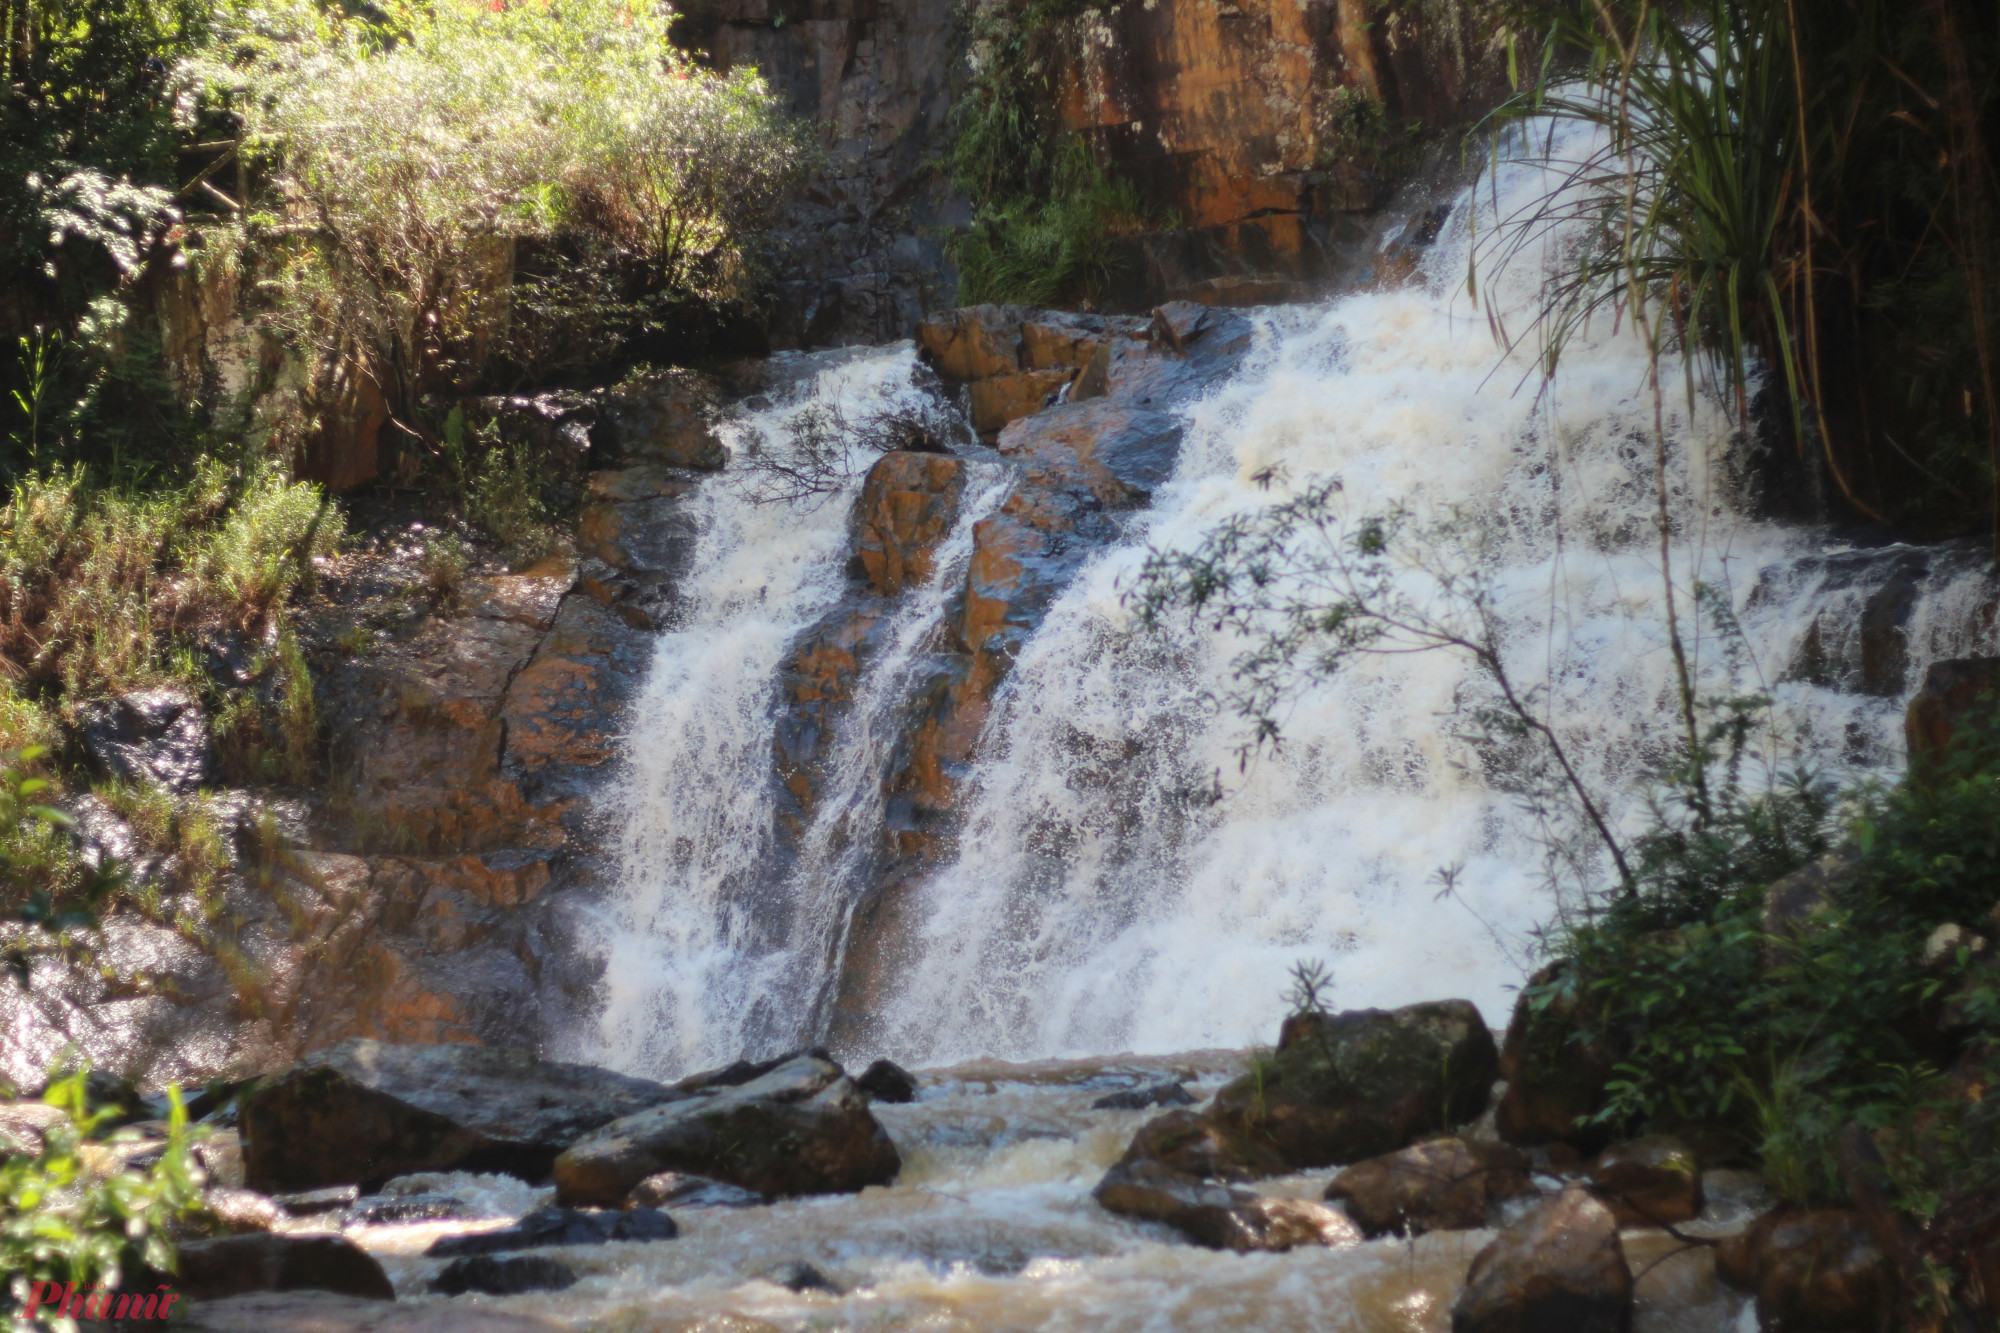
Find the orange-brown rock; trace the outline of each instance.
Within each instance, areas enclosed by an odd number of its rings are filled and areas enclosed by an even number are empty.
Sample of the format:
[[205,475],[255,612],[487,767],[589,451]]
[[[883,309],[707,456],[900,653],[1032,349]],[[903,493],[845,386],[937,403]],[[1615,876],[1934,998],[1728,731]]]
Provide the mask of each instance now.
[[1526,1156],[1505,1145],[1474,1142],[1447,1136],[1347,1166],[1327,1187],[1324,1198],[1340,1202],[1369,1238],[1387,1234],[1419,1235],[1427,1231],[1473,1229],[1487,1225],[1489,1210],[1501,1201],[1534,1194]]
[[1954,736],[1970,719],[1988,723],[2000,714],[2000,657],[1941,660],[1928,667],[1923,685],[1907,706],[1905,726],[1908,755],[1913,769],[1936,763],[1947,754]]
[[856,553],[875,592],[893,597],[906,586],[927,582],[934,570],[933,558],[937,545],[948,534],[955,520],[965,481],[963,461],[950,455],[894,451],[884,454],[869,470],[859,502]]
[[1033,312],[1022,306],[980,305],[931,315],[918,325],[917,339],[928,360],[945,379],[967,382],[1016,372],[1022,368],[1022,324]]
[[1011,422],[1041,411],[1075,375],[1075,369],[1051,368],[996,375],[973,382],[969,390],[969,414],[974,429],[984,435],[996,432]]
[[1775,1333],[1812,1330],[1816,1333],[1856,1333],[1888,1327],[1897,1294],[1894,1267],[1878,1246],[1874,1234],[1858,1213],[1846,1210],[1773,1212],[1758,1219],[1736,1236],[1726,1239],[1717,1251],[1716,1270],[1725,1283],[1755,1294],[1760,1329]]

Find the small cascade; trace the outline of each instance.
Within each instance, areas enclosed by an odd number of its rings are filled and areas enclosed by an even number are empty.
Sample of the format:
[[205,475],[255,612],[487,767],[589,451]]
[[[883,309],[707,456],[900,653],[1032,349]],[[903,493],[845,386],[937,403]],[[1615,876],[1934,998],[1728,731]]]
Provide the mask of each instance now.
[[[1644,348],[1628,327],[1587,328],[1545,386],[1532,347],[1508,352],[1495,330],[1527,325],[1545,278],[1528,256],[1497,275],[1482,268],[1493,225],[1563,188],[1558,163],[1586,150],[1559,126],[1540,157],[1514,159],[1451,204],[1438,239],[1407,283],[1253,317],[1247,354],[1226,381],[1170,409],[1183,432],[1177,463],[1146,504],[1112,516],[1099,547],[1068,550],[1060,592],[1019,641],[952,796],[954,825],[922,866],[898,865],[897,948],[869,989],[868,1050],[913,1063],[1243,1046],[1268,1040],[1287,968],[1304,957],[1328,961],[1341,1007],[1464,995],[1501,1022],[1559,895],[1606,873],[1550,807],[1522,800],[1543,779],[1534,754],[1481,728],[1497,691],[1464,653],[1445,650],[1362,659],[1288,705],[1281,749],[1242,757],[1247,724],[1215,706],[1243,644],[1204,624],[1141,633],[1127,599],[1149,549],[1192,547],[1219,524],[1334,475],[1354,517],[1406,508],[1429,569],[1406,572],[1405,592],[1434,598],[1437,567],[1474,572],[1489,596],[1501,653],[1627,835],[1639,826],[1646,775],[1678,743],[1677,691],[1665,628],[1669,579],[1703,694],[1762,692],[1774,700],[1759,759],[1839,771],[1900,765],[1900,708],[1933,659],[1995,649],[1994,587],[1975,551],[1846,547],[1826,532],[1746,517],[1733,487],[1728,423],[1711,402],[1670,391],[1662,403],[1672,569],[1660,569],[1658,444]],[[852,590],[842,569],[857,483],[813,509],[753,505],[726,484],[707,487],[684,619],[665,636],[631,738],[623,894],[607,954],[604,1044],[619,1067],[659,1075],[825,1039],[854,916],[883,874],[885,764],[967,580],[979,522],[1019,483],[1020,463],[978,461],[930,582],[899,595],[836,721],[804,825],[784,836],[770,752],[787,647]],[[918,394],[906,346],[849,360],[731,429],[774,439],[809,399],[839,402],[848,417]],[[1467,270],[1479,271],[1481,303],[1466,296]]]

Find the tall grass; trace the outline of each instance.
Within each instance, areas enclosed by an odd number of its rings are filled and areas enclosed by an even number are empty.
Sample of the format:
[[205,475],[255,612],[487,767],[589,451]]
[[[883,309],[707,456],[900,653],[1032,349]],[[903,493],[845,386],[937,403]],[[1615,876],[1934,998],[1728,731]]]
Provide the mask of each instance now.
[[1593,319],[1630,320],[1643,330],[1658,365],[1675,361],[1690,393],[1703,384],[1730,402],[1739,426],[1750,428],[1754,393],[1767,382],[1788,407],[1789,435],[1851,513],[1938,530],[1984,521],[2000,537],[2000,452],[1989,324],[1994,292],[1994,159],[1979,130],[1992,107],[2000,26],[1964,0],[1929,0],[1920,21],[1884,0],[1700,0],[1668,7],[1641,0],[1584,0],[1553,25],[1542,77],[1494,115],[1493,128],[1545,117],[1597,127],[1602,146],[1565,166],[1576,188],[1493,225],[1483,263],[1502,267],[1559,225],[1586,220],[1591,233],[1522,340],[1532,339],[1551,373],[1574,334]]

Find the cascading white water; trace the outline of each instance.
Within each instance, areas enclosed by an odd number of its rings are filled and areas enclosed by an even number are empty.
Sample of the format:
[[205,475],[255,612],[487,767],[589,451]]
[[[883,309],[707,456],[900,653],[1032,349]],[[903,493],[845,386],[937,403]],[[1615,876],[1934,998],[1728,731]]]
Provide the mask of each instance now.
[[[1505,164],[1473,194],[1463,194],[1415,283],[1261,317],[1251,358],[1229,382],[1185,410],[1187,441],[1176,477],[1077,578],[1034,634],[997,699],[961,802],[963,832],[916,902],[914,939],[875,1032],[884,1052],[909,1062],[1237,1046],[1268,1039],[1289,965],[1316,956],[1334,964],[1336,1003],[1351,1006],[1465,995],[1502,1022],[1535,926],[1551,915],[1542,826],[1498,782],[1500,755],[1471,738],[1493,688],[1463,655],[1447,651],[1366,659],[1297,699],[1284,720],[1285,749],[1237,766],[1244,725],[1212,704],[1238,645],[1201,625],[1140,634],[1124,599],[1149,547],[1190,547],[1217,524],[1316,478],[1338,474],[1356,516],[1404,504],[1423,517],[1461,516],[1439,558],[1478,561],[1495,592],[1506,662],[1580,759],[1584,779],[1628,831],[1639,813],[1642,779],[1678,726],[1656,531],[1654,411],[1643,348],[1629,328],[1589,330],[1542,393],[1532,351],[1507,354],[1494,329],[1525,325],[1545,275],[1525,261],[1483,279],[1480,309],[1464,293],[1477,234],[1560,185],[1560,174],[1529,159]],[[634,721],[623,912],[607,964],[606,1045],[620,1067],[659,1074],[798,1040],[840,928],[902,677],[966,559],[972,514],[998,494],[968,504],[933,585],[908,600],[837,737],[833,785],[788,874],[773,883],[769,755],[775,675],[785,643],[838,597],[847,495],[802,516],[709,488],[685,624],[663,639],[650,688]],[[1731,506],[1723,414],[1674,390],[1664,400],[1674,584],[1704,690],[1766,688],[1789,761],[1884,765],[1898,761],[1897,700],[1789,677],[1816,615],[1843,635],[1825,534],[1746,519]],[[1992,637],[1967,611],[1985,585],[1970,575],[1929,591],[1908,626],[1911,685],[1928,659],[1977,649]],[[818,388],[847,402],[910,392],[907,350],[854,363]],[[1721,590],[1745,631],[1740,655],[1692,616],[1697,581]],[[1435,873],[1457,866],[1455,894],[1441,902]],[[1563,129],[1550,157],[1574,161],[1579,147]],[[1270,490],[1254,479],[1276,465],[1284,479]]]
[[[634,708],[620,820],[621,895],[605,931],[605,1006],[598,1030],[599,1057],[627,1068],[666,1071],[731,1060],[748,1048],[792,1039],[813,1001],[830,939],[842,928],[845,900],[799,887],[839,881],[855,846],[839,832],[872,774],[879,782],[886,713],[970,548],[970,525],[1000,498],[997,467],[976,467],[958,527],[940,549],[935,578],[903,601],[837,742],[831,785],[796,855],[781,855],[776,835],[772,753],[777,676],[789,645],[843,594],[850,511],[862,480],[857,474],[812,503],[767,502],[746,485],[709,485],[693,498],[699,534],[680,598],[681,616],[660,638],[646,690]],[[765,406],[720,427],[731,450],[786,449],[787,429],[805,412],[836,403],[857,419],[919,405],[912,345],[903,344],[857,357],[837,357]]]

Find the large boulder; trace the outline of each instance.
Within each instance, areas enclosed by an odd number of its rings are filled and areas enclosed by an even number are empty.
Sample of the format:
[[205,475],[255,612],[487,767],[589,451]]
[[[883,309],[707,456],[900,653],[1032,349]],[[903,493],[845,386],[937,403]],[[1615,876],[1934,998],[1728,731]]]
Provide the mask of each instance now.
[[1557,962],[1535,973],[1519,998],[1505,1037],[1500,1069],[1509,1083],[1496,1109],[1496,1127],[1504,1141],[1524,1146],[1569,1142],[1590,1151],[1603,1145],[1611,1131],[1585,1122],[1604,1105],[1622,1052],[1611,1038],[1596,1030],[1592,996],[1567,962]]
[[1666,1135],[1652,1135],[1609,1146],[1589,1167],[1592,1189],[1612,1210],[1621,1226],[1654,1226],[1691,1220],[1702,1212],[1704,1195],[1699,1163],[1693,1150],[1681,1139]]
[[1121,1161],[1125,1164],[1153,1161],[1196,1179],[1242,1182],[1286,1173],[1289,1168],[1285,1158],[1256,1137],[1189,1109],[1181,1109],[1153,1118],[1139,1128]]
[[1019,371],[1022,361],[1022,324],[1034,313],[1026,307],[989,304],[933,313],[917,326],[917,339],[925,359],[947,380],[970,382]]
[[1260,1196],[1247,1190],[1206,1182],[1156,1161],[1116,1163],[1092,1193],[1106,1210],[1126,1216],[1170,1225],[1200,1245],[1239,1252],[1288,1250],[1301,1245],[1341,1246],[1357,1243],[1362,1238],[1354,1223],[1338,1211],[1308,1200]]
[[1755,1294],[1759,1327],[1765,1333],[1860,1333],[1888,1327],[1897,1287],[1893,1265],[1878,1246],[1874,1233],[1859,1213],[1849,1210],[1773,1211],[1718,1247],[1716,1262],[1717,1275],[1729,1285]]
[[241,1098],[244,1165],[248,1185],[266,1193],[307,1190],[352,1182],[373,1188],[394,1175],[454,1170],[501,1172],[532,1180],[545,1180],[558,1154],[588,1131],[677,1095],[659,1084],[583,1065],[544,1062],[524,1052],[464,1045],[398,1045],[357,1038],[313,1055]]
[[1327,1187],[1324,1198],[1345,1203],[1346,1212],[1369,1238],[1390,1234],[1418,1235],[1427,1231],[1475,1229],[1486,1225],[1491,1208],[1502,1201],[1535,1193],[1525,1156],[1509,1146],[1448,1137],[1431,1140],[1346,1167]]
[[1491,1035],[1475,1006],[1461,999],[1414,1004],[1394,1011],[1362,1010],[1333,1015],[1310,1037],[1275,1053],[1264,1066],[1227,1085],[1216,1096],[1205,1117],[1225,1132],[1264,1147],[1293,1170],[1355,1161],[1400,1149],[1416,1139],[1475,1119],[1486,1108],[1499,1060]]
[[1544,1199],[1506,1228],[1475,1257],[1453,1312],[1452,1333],[1627,1333],[1631,1325],[1633,1281],[1612,1212],[1584,1189],[1570,1188]]
[[193,1303],[252,1292],[317,1290],[381,1300],[394,1300],[394,1289],[377,1260],[348,1240],[333,1236],[290,1236],[256,1233],[182,1244],[173,1287]]
[[894,1145],[870,1111],[868,1099],[833,1061],[815,1050],[795,1056],[745,1082],[727,1083],[712,1079],[683,1098],[614,1121],[582,1138],[555,1160],[554,1174],[561,1203],[619,1207],[637,1183],[666,1170],[698,1174],[772,1197],[848,1192],[893,1181],[902,1163]]

